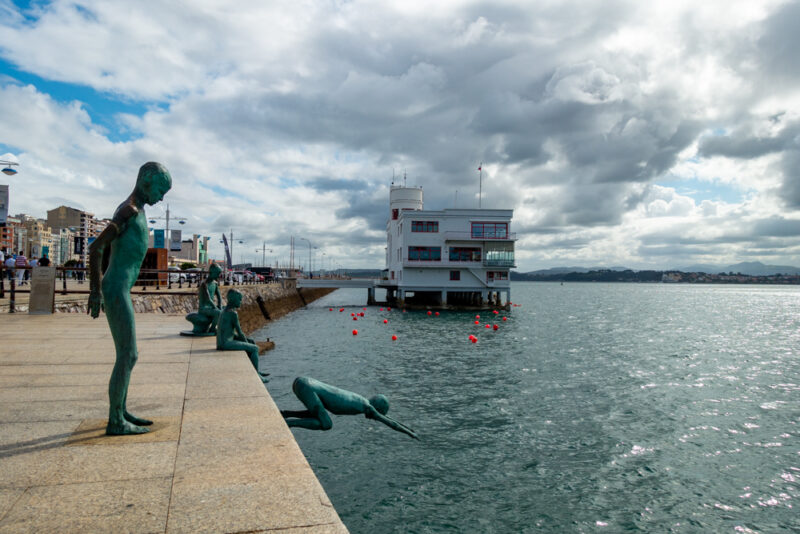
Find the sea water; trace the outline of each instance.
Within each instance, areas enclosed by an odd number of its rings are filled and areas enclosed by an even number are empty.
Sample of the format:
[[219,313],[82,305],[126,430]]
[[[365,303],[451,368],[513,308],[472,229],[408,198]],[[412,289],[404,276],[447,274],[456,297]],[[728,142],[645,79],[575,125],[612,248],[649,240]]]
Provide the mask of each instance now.
[[[277,348],[262,358],[262,367],[273,374],[268,389],[281,409],[302,409],[290,388],[295,377],[304,375],[369,396],[380,392],[390,399],[389,415],[417,431],[420,442],[361,416],[334,416],[334,427],[326,432],[292,429],[295,437],[345,524],[352,533],[424,532],[800,532],[800,287],[710,285],[513,283],[511,295],[515,305],[509,312],[451,312],[431,313],[366,306],[366,290],[339,290],[264,328],[256,337],[273,337]],[[365,313],[354,322],[351,313]]]

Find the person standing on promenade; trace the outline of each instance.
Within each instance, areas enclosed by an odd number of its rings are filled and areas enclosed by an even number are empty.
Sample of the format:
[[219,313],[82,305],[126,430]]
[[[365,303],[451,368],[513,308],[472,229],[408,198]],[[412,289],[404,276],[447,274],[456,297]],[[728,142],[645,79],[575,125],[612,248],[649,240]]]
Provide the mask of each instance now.
[[138,277],[142,262],[146,254],[149,235],[144,207],[161,201],[173,183],[169,172],[160,163],[148,162],[140,168],[133,192],[115,211],[112,221],[89,247],[90,283],[89,312],[93,318],[98,318],[101,308],[105,310],[116,350],[116,359],[109,383],[109,414],[106,435],[140,434],[150,431],[145,427],[153,422],[139,418],[127,412],[127,394],[132,370],[138,358],[135,328],[135,319],[130,292]]
[[24,253],[21,249],[15,259],[15,267],[17,271],[17,279],[20,285],[24,285],[24,277],[27,270],[23,268],[28,266],[28,262],[26,256],[25,258]]
[[10,252],[5,262],[5,266],[7,271],[7,275],[9,282],[14,278],[15,262],[14,256]]
[[50,266],[50,261],[47,255],[45,253],[39,261],[39,266],[41,266],[45,267]]

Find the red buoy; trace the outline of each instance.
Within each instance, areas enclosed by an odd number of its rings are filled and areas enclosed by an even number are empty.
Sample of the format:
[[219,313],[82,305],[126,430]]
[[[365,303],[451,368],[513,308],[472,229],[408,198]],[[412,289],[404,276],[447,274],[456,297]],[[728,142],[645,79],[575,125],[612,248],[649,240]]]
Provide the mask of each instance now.
[[471,342],[474,344],[475,343],[477,343],[477,339],[478,338],[475,337],[471,338]]
[[390,307],[386,309],[388,310],[386,311],[391,311],[391,307]]
[[329,308],[329,311],[333,311],[333,308]]
[[496,310],[495,310],[492,312],[496,315],[500,313]]
[[432,313],[433,312],[429,311],[427,313],[428,316],[432,315]]
[[480,315],[476,315],[476,319],[480,319]]
[[344,308],[341,308],[340,307],[339,312],[344,312]]
[[351,312],[351,316],[355,316],[355,313]]
[[362,309],[366,311],[368,309],[366,307],[362,308]]
[[392,335],[392,340],[395,341],[397,340],[397,336],[396,335]]
[[384,324],[387,324],[388,322],[387,318],[386,320],[385,318],[383,321]]
[[382,308],[380,308],[379,311],[384,311],[384,309]]
[[353,320],[356,321],[359,319],[355,316],[353,316]]
[[364,313],[362,312],[361,311],[358,315],[362,317],[364,317]]
[[440,315],[438,311],[437,313],[436,311],[435,316],[439,316]]
[[355,328],[352,332],[352,335],[356,336],[357,334],[358,336],[358,332]]
[[507,321],[507,317],[503,317],[503,321]]
[[493,327],[494,330],[498,330],[499,328],[500,327],[496,324],[494,324]]
[[477,319],[474,324],[479,325],[477,324],[481,324],[480,323]]
[[485,328],[489,329],[487,328],[491,328],[492,327],[488,324],[486,324],[485,327]]

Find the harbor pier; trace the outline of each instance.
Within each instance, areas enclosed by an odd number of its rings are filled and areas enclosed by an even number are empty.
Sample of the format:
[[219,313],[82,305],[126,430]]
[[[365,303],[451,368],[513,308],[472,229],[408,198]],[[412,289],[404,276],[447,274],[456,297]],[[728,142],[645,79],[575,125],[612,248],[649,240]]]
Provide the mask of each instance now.
[[104,318],[93,320],[82,314],[29,315],[4,314],[0,327],[3,349],[0,353],[0,532],[232,532],[347,533],[345,528],[244,352],[216,352],[214,338],[190,338],[177,335],[187,324],[182,315],[136,314],[140,358],[132,374],[128,402],[132,413],[155,420],[150,433],[131,436],[104,435],[108,407],[107,384],[114,362],[114,347]]

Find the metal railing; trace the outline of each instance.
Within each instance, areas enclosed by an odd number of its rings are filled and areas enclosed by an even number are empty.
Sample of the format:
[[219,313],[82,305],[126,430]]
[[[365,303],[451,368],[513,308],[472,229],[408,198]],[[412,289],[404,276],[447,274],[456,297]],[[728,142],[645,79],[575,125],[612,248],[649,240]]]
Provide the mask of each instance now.
[[517,235],[515,232],[509,233],[497,233],[485,232],[479,235],[471,232],[458,232],[448,231],[443,233],[446,241],[517,241]]
[[[130,294],[160,294],[195,295],[197,291],[181,291],[184,287],[188,289],[197,288],[207,275],[207,271],[180,271],[160,269],[141,269]],[[16,298],[17,294],[30,294],[30,273],[35,268],[30,266],[10,268],[0,265],[0,299],[9,298],[9,313],[15,313]],[[89,295],[88,268],[56,266],[55,293],[59,295],[77,294]],[[220,278],[220,285],[229,286],[260,285],[258,284],[274,283],[274,280],[260,280],[255,276],[244,276],[228,273]],[[20,289],[27,284],[27,289]]]
[[417,268],[432,267],[466,268],[485,267],[507,267],[512,268],[516,267],[514,259],[489,259],[462,261],[451,260],[447,259],[435,260],[420,260],[410,259],[405,257],[402,263],[404,267],[419,267]]

